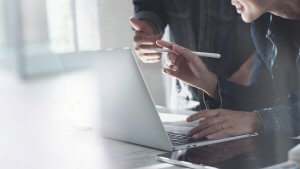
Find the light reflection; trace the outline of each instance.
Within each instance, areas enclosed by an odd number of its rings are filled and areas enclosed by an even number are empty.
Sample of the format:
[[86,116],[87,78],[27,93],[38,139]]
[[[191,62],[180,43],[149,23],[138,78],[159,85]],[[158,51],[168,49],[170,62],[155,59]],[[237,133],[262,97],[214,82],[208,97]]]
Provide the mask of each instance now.
[[49,29],[50,45],[52,50],[56,52],[61,53],[71,52],[75,50],[74,37],[74,23],[72,19],[72,17],[71,0],[47,0],[47,4],[48,24]]

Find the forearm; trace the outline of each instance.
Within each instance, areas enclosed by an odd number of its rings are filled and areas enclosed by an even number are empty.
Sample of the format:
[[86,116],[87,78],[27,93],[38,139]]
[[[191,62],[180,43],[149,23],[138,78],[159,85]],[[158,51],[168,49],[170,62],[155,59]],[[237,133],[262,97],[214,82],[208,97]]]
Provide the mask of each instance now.
[[255,51],[253,54],[249,56],[249,57],[246,61],[228,80],[240,85],[247,86],[249,84],[249,80],[250,78],[253,65],[253,60],[255,53]]
[[205,95],[204,97],[210,108],[214,109],[215,108],[222,108],[235,110],[250,111],[264,107],[268,107],[268,106],[272,105],[274,98],[274,93],[271,87],[268,88],[261,84],[256,84],[256,83],[249,86],[242,86],[224,79],[220,78],[218,78],[218,80],[215,93],[217,97],[217,100],[215,97],[213,98],[208,95]]
[[275,105],[275,99],[276,97],[269,92],[259,90],[258,85],[254,86],[246,87],[235,84],[225,80],[219,79],[217,89],[219,93],[219,100],[213,100],[206,95],[206,102],[208,102],[211,109],[221,108],[235,110],[244,110],[255,111],[261,120],[262,126],[261,130],[258,132],[261,134],[269,134],[282,133],[288,135],[292,135],[299,134],[300,128],[300,122],[299,124],[300,116],[300,101],[284,105]]
[[259,56],[257,54],[253,59],[251,78],[248,86],[239,85],[239,84],[231,82],[231,81],[220,78],[218,78],[217,93],[219,93],[219,101],[210,101],[209,97],[206,96],[207,100],[215,104],[210,105],[216,108],[224,108],[236,110],[251,111],[265,107],[268,107],[274,104],[274,99],[276,98],[274,89],[273,82],[271,75],[268,69],[262,63]]
[[217,88],[218,84],[218,80],[216,75],[208,71],[207,73],[203,73],[206,75],[204,79],[199,80],[199,83],[195,86],[203,86],[200,88],[212,98],[216,100],[219,100],[218,92]]

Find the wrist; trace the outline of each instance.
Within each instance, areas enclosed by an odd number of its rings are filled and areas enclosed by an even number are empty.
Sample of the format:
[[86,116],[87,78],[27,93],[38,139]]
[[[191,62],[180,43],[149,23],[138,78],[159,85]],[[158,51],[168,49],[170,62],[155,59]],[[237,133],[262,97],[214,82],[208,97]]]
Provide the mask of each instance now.
[[203,79],[200,80],[202,85],[202,90],[206,93],[211,97],[213,98],[217,98],[217,86],[218,80],[216,75],[211,72],[206,72],[208,73],[204,73]]
[[262,130],[263,128],[262,122],[258,114],[256,113],[258,112],[251,112],[251,113],[253,117],[253,122],[251,128],[252,128],[252,132],[258,132]]

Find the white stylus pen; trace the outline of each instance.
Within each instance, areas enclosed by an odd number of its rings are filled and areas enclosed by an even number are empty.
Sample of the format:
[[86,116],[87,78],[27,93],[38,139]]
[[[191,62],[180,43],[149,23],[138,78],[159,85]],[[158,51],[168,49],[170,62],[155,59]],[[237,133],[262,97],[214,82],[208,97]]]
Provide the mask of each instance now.
[[[199,56],[213,58],[220,58],[221,56],[221,55],[217,53],[212,53],[202,52],[190,51],[193,53]],[[168,52],[171,50],[162,48],[158,48],[156,49],[152,49],[155,51],[161,53]]]

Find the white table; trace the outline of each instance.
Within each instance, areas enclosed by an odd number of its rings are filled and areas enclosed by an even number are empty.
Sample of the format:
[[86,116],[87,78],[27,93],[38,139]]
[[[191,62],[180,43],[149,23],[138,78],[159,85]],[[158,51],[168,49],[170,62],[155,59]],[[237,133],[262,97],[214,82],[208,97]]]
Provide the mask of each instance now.
[[106,140],[103,140],[103,144],[107,157],[111,160],[110,163],[114,163],[115,164],[115,168],[137,168],[141,169],[160,168],[165,168],[172,169],[183,168],[178,166],[174,166],[170,164],[164,163],[159,162],[155,160],[155,156],[165,152],[159,150],[132,144],[124,143],[117,141],[108,139],[104,139]]
[[158,150],[107,139],[102,139],[90,124],[93,124],[93,114],[97,113],[97,93],[94,89],[96,84],[93,80],[91,72],[84,70],[38,78],[25,81],[19,79],[14,75],[4,70],[0,70],[0,131],[1,135],[0,144],[0,168],[11,169],[84,169],[121,168],[181,168],[156,161],[154,156],[163,152]]

